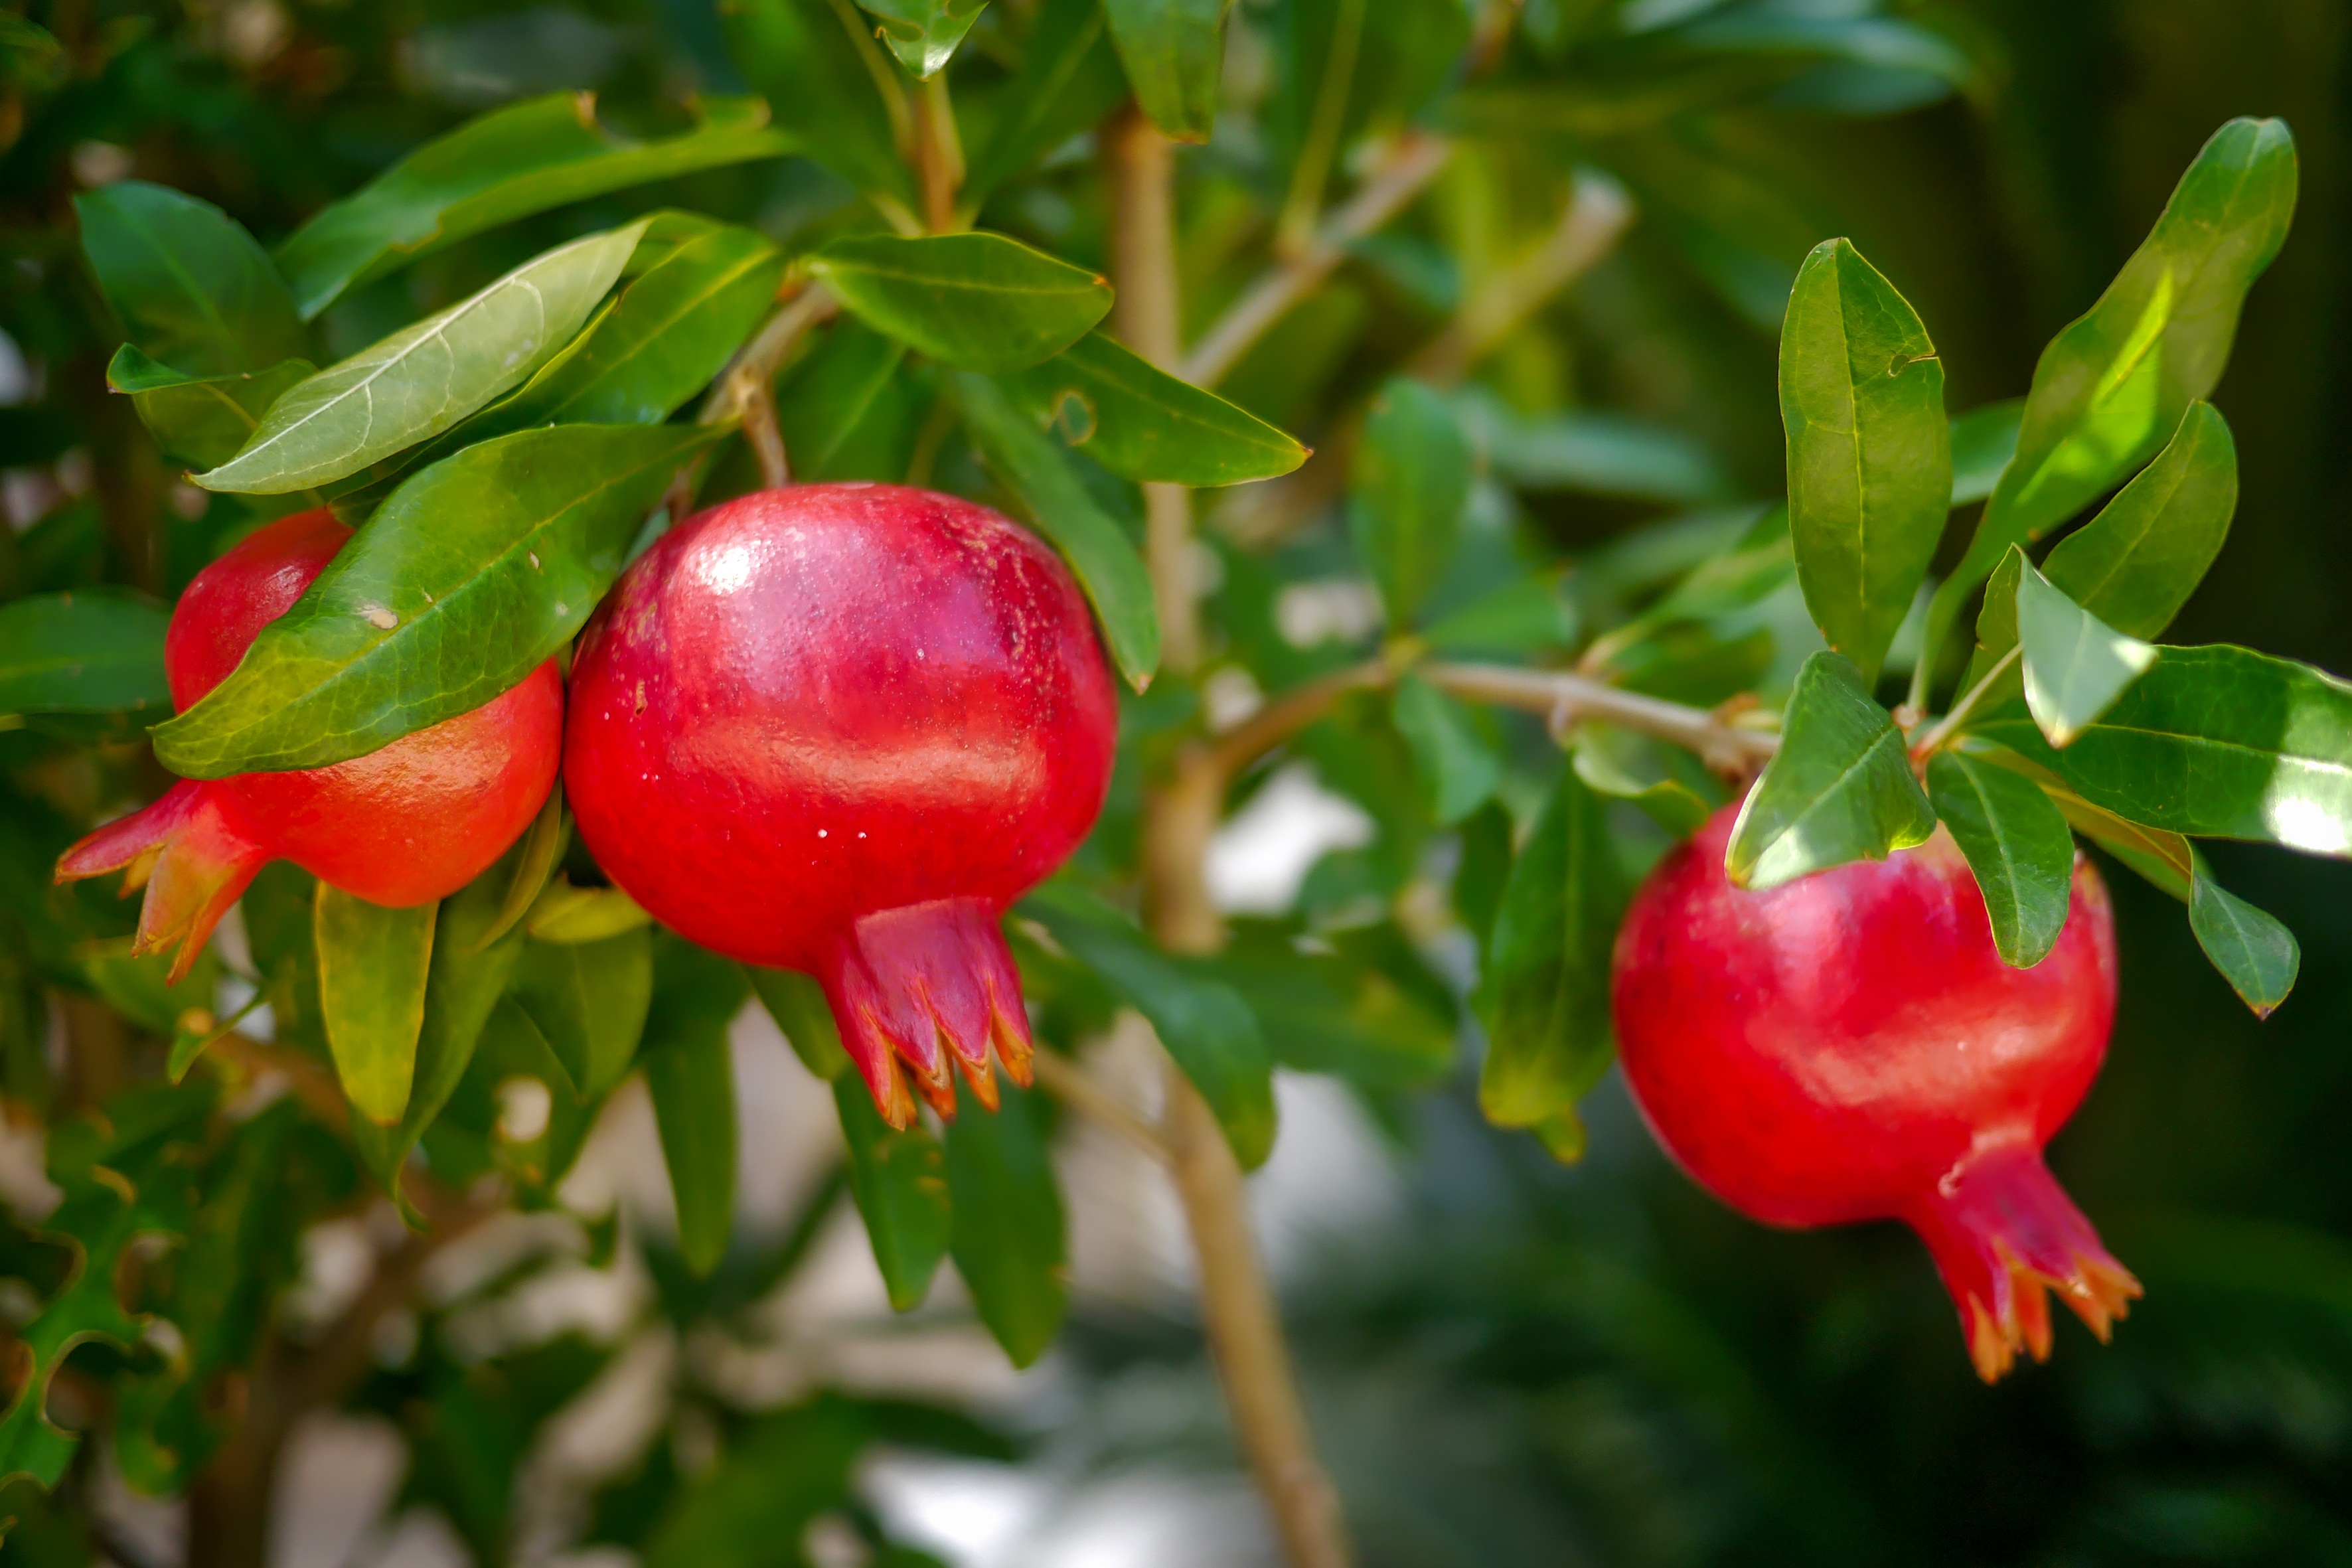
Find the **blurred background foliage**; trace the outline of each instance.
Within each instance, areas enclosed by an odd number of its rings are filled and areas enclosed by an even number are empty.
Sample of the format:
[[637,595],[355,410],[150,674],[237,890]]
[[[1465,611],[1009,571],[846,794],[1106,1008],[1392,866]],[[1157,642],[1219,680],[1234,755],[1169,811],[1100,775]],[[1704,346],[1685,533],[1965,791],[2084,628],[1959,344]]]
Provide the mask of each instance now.
[[[2116,877],[2125,998],[2109,1068],[2053,1163],[2149,1294],[2106,1352],[2067,1327],[2053,1365],[1979,1388],[1931,1270],[1897,1228],[1779,1235],[1729,1215],[1664,1163],[1612,1085],[1592,1106],[1591,1153],[1574,1168],[1480,1121],[1468,1070],[1432,1097],[1357,1074],[1404,1173],[1405,1219],[1285,1268],[1311,1402],[1367,1564],[2352,1563],[2352,867],[2220,844],[2224,879],[2300,933],[2303,985],[2274,1019],[2258,1025],[2203,962],[2173,908],[2131,877]],[[2284,115],[2298,138],[2303,193],[2293,237],[2252,300],[2221,391],[2244,468],[2235,536],[2177,630],[2352,670],[2352,574],[2341,542],[2351,482],[2351,12],[2338,0],[1811,0],[1777,8],[1814,26],[1909,21],[1911,56],[1760,69],[1770,51],[1709,52],[1710,0],[1528,0],[1507,58],[1451,110],[1485,141],[1234,371],[1228,395],[1336,451],[1377,382],[1552,219],[1570,167],[1607,169],[1636,209],[1624,242],[1479,367],[1488,516],[1516,556],[1569,574],[1568,602],[1597,627],[1727,525],[1689,507],[1780,493],[1775,293],[1820,237],[1847,234],[1906,291],[1942,346],[1954,410],[2022,393],[2037,347],[2095,298],[2211,128],[2236,113]],[[13,529],[0,536],[0,579],[12,595],[105,579],[169,594],[243,514],[181,492],[101,370],[117,339],[79,264],[69,197],[129,174],[210,197],[270,241],[425,138],[488,106],[557,88],[595,88],[609,119],[645,131],[681,122],[687,93],[742,90],[712,0],[522,5],[401,0],[40,1],[30,8],[63,54],[0,37],[0,323],[23,356],[0,427]],[[873,1439],[989,1458],[1014,1452],[1006,1436],[929,1406],[830,1399],[755,1415],[685,1379],[670,1442],[597,1500],[586,1532],[667,1562],[728,1562],[710,1541],[784,1540],[827,1510],[880,1561],[911,1563],[846,1484],[852,1458]],[[512,1551],[509,1488],[536,1428],[603,1368],[610,1350],[567,1336],[481,1354],[453,1324],[514,1279],[502,1275],[424,1315],[414,1350],[352,1395],[401,1425],[415,1454],[404,1495],[436,1506],[485,1563]],[[1273,89],[1286,51],[1314,45],[1293,0],[1241,0],[1217,140],[1187,156],[1184,254],[1196,332],[1247,279],[1293,188],[1299,110]],[[1034,1448],[1062,1476],[1234,1464],[1195,1335],[1177,1318],[1097,1309],[1066,1342],[1083,1392]],[[835,174],[794,158],[627,193],[458,244],[334,307],[326,330],[339,353],[471,289],[552,240],[674,199],[791,237],[869,221]],[[1286,589],[1347,573],[1344,532],[1328,506],[1270,533],[1241,497],[1221,513],[1223,637],[1269,684],[1351,658],[1345,601],[1323,605],[1339,637],[1263,639]],[[743,1314],[799,1261],[810,1226],[791,1225],[698,1283],[656,1249],[653,1311],[687,1339]],[[1099,259],[1098,177],[1083,148],[1065,149],[986,209],[991,226]],[[1383,826],[1409,821],[1385,720],[1343,714],[1297,748]],[[1302,895],[1309,915],[1396,889],[1421,860],[1414,830],[1318,864]],[[1004,0],[982,17],[957,80],[968,143],[1005,97],[1003,37],[1034,9]],[[8,836],[47,843],[53,805],[97,792],[14,736]],[[92,1550],[71,1489],[57,1505],[24,1495],[0,1562],[83,1563]],[[1710,701],[1759,678],[1753,660],[1718,646],[1681,671],[1676,694]],[[1644,422],[1560,457],[1560,410]],[[1408,77],[1418,56],[1373,5],[1370,36]],[[335,1148],[305,1149],[323,1191],[357,1179]],[[142,519],[178,505],[167,559],[145,552]],[[7,1272],[49,1286],[37,1247],[16,1237]],[[1530,725],[1511,734],[1528,776],[1550,756]],[[873,437],[898,459],[920,438],[913,422]],[[1148,745],[1164,710],[1130,710],[1129,740]],[[1116,808],[1095,854],[1122,861]]]

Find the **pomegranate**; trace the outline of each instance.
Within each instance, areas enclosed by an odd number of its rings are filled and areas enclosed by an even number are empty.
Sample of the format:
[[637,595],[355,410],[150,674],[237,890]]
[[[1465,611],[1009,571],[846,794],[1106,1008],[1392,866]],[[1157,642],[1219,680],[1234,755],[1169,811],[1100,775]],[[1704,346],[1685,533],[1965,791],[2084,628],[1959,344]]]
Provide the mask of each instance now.
[[740,961],[810,973],[823,984],[845,1043],[887,1121],[904,1128],[915,1112],[900,1064],[942,1117],[953,1114],[953,1068],[993,1108],[990,1047],[1016,1083],[1028,1083],[1031,1040],[1019,982],[999,924],[1004,908],[1066,858],[1097,818],[1108,785],[1116,732],[1116,697],[1084,598],[1060,559],[1036,537],[985,507],[949,496],[888,485],[837,483],[752,493],[687,520],[634,563],[587,627],[575,662],[565,764],[566,791],[583,838],[614,882],[681,935]]
[[[499,698],[357,758],[314,769],[182,781],[149,807],[105,826],[66,852],[56,869],[60,882],[125,869],[125,892],[146,888],[133,951],[152,952],[178,943],[170,978],[182,978],[216,923],[266,863],[283,858],[358,898],[394,908],[421,905],[456,891],[488,867],[532,821],[553,784],[558,767],[563,698],[561,679],[552,659]],[[165,637],[166,675],[175,705],[184,711],[229,675],[262,628],[287,612],[352,534],[324,509],[288,517],[258,529],[194,576],[175,607]]]
[[1854,862],[1759,892],[1732,887],[1723,867],[1736,811],[1727,806],[1656,868],[1635,899],[1615,945],[1612,1007],[1624,1070],[1635,1100],[1659,1141],[1698,1183],[1738,1211],[1773,1225],[1806,1226],[1889,1217],[1906,1221],[1925,1241],[1958,1308],[1976,1370],[1989,1383],[2008,1371],[2020,1349],[2046,1360],[2052,1331],[2044,1289],[2053,1289],[2102,1340],[2140,1289],[2048,1172],[2041,1150],[2079,1103],[2101,1066],[2115,1011],[2116,976],[2111,907],[2096,871],[2077,857],[2068,921],[2054,950],[2030,970],[2000,961],[1977,882],[1947,833],[1881,862]]

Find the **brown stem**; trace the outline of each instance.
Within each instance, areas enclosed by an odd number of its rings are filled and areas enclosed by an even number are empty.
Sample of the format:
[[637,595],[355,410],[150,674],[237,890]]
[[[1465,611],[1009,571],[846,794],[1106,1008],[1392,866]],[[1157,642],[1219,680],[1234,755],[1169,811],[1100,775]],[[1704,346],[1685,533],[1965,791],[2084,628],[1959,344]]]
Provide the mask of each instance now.
[[1491,279],[1470,298],[1446,328],[1409,363],[1410,373],[1441,385],[1458,381],[1549,299],[1583,274],[1613,249],[1633,217],[1633,206],[1621,187],[1607,179],[1583,174],[1576,179],[1571,197],[1552,230],[1524,256]]
[[790,482],[789,464],[776,413],[772,385],[783,363],[807,331],[838,314],[839,303],[821,282],[800,288],[782,301],[758,331],[741,347],[706,398],[698,417],[706,425],[738,418],[761,471],[764,488],[778,489]]
[[917,165],[922,194],[926,226],[931,233],[950,232],[960,227],[957,202],[966,168],[943,69],[922,82],[920,96],[916,100],[918,126]]
[[1745,772],[1777,752],[1780,737],[1772,731],[1741,727],[1711,711],[1632,692],[1573,672],[1475,664],[1433,663],[1417,667],[1416,673],[1432,685],[1455,697],[1546,714],[1557,732],[1577,718],[1594,718],[1686,747],[1720,772]]
[[1104,1088],[1079,1063],[1042,1048],[1031,1058],[1036,1081],[1071,1108],[1114,1132],[1164,1166],[1171,1161],[1171,1152],[1160,1131]]
[[1407,662],[1397,658],[1384,657],[1306,681],[1266,704],[1245,720],[1215,737],[1208,750],[1208,759],[1220,776],[1220,788],[1266,753],[1328,713],[1339,700],[1349,692],[1382,687],[1393,682]]

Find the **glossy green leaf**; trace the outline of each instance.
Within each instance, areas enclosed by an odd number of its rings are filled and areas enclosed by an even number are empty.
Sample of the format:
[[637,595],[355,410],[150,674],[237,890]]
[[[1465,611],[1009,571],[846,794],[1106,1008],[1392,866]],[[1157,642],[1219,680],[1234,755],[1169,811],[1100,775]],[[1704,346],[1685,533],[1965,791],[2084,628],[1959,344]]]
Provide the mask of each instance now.
[[1261,1164],[1273,1148],[1277,1124],[1272,1081],[1273,1063],[1254,1013],[1231,985],[1190,971],[1155,949],[1124,915],[1069,882],[1054,882],[1035,890],[1018,906],[1023,914],[1040,922],[1057,943],[1150,1022],[1164,1048],[1209,1104],[1238,1161],[1246,1170]]
[[163,642],[170,613],[147,600],[116,590],[97,589],[28,597],[0,606],[0,714],[168,710],[172,699],[163,667]]
[[1637,775],[1627,768],[1609,742],[1626,733],[1594,725],[1581,726],[1570,758],[1572,768],[1587,787],[1603,795],[1630,802],[1674,837],[1682,840],[1692,837],[1712,814],[1713,806],[1688,782],[1672,777],[1647,778]]
[[620,889],[612,887],[574,887],[560,875],[539,896],[522,921],[526,931],[533,940],[562,943],[595,943],[649,924],[650,916]]
[[966,205],[977,205],[1008,178],[1108,115],[1129,96],[1127,81],[1108,32],[1103,8],[1096,0],[1045,0],[1025,39],[1021,64],[1003,91],[1003,110],[992,132],[970,158],[962,192]]
[[854,320],[835,326],[795,368],[778,397],[778,416],[794,478],[806,483],[839,479],[903,478],[908,460],[897,437],[911,433],[934,401],[933,392],[905,374],[908,352],[906,345]]
[[113,391],[130,395],[140,417],[167,458],[193,466],[208,468],[227,461],[249,438],[270,405],[289,389],[316,373],[308,360],[291,359],[258,372],[235,372],[211,376],[185,376],[126,342],[107,366],[107,383]]
[[1051,1343],[1066,1312],[1068,1282],[1063,1205],[1050,1160],[1036,1095],[1002,1082],[1000,1109],[991,1114],[961,1088],[960,1112],[946,1128],[945,1159],[950,1199],[950,1249],[985,1324],[1016,1367],[1031,1365]]
[[2107,710],[2156,659],[2156,647],[2115,630],[2055,588],[2031,563],[2021,563],[2015,599],[2022,684],[2027,705],[2053,746],[2064,747]]
[[563,347],[619,275],[646,225],[640,223],[567,243],[531,259],[454,307],[410,326],[299,384],[278,400],[247,445],[231,460],[194,479],[208,489],[279,495],[335,480],[449,428],[501,393],[525,380]]
[[2092,309],[2053,338],[2038,360],[2014,458],[2000,477],[1966,556],[1937,591],[1928,623],[1928,647],[1937,647],[1975,589],[2011,546],[2034,540],[2140,466],[2174,430],[2189,402],[2210,395],[2226,364],[2244,297],[2283,244],[2296,198],[2297,169],[2294,141],[2284,121],[2241,118],[2218,130],[2185,173],[2150,233]]
[[793,1050],[813,1075],[827,1081],[841,1081],[852,1067],[821,984],[811,976],[790,970],[746,964],[745,971],[753,991]]
[[2352,856],[2352,685],[2305,665],[2225,645],[2158,648],[2157,659],[2106,712],[2062,751],[2050,748],[2029,717],[2016,707],[1977,726],[1981,733],[2059,775],[2086,800],[2131,821],[2188,836],[2263,840],[2321,855]]
[[320,882],[314,917],[321,1006],[329,1045],[344,1090],[360,1114],[383,1126],[398,1122],[409,1100],[424,1015],[438,904],[389,910]]
[[694,1273],[708,1276],[725,1253],[733,1228],[738,1139],[733,1068],[728,1026],[750,993],[740,967],[666,931],[654,938],[652,1004],[645,1026],[641,1058],[676,1202],[680,1252]]
[[881,1118],[861,1079],[848,1072],[835,1079],[833,1088],[849,1161],[852,1191],[893,1309],[907,1312],[922,1304],[950,1243],[950,1215],[946,1156],[940,1141],[919,1123],[901,1131],[893,1131]]
[[534,1025],[567,1076],[575,1100],[598,1101],[625,1077],[646,1026],[653,987],[653,943],[650,927],[643,926],[592,942],[526,942],[510,983],[510,995]]
[[1354,454],[1348,516],[1357,552],[1379,589],[1391,629],[1401,632],[1411,626],[1420,607],[1454,554],[1473,477],[1473,449],[1449,401],[1419,381],[1397,377],[1385,384],[1373,403]]
[[1780,747],[1742,805],[1727,849],[1726,872],[1736,886],[1766,889],[1816,870],[1860,859],[1883,859],[1893,851],[1924,843],[1935,827],[1935,816],[1908,763],[1904,738],[1885,709],[1874,700],[1857,668],[1843,656],[1827,650],[1813,654],[1801,668],[1785,713]]
[[483,946],[494,942],[520,924],[549,885],[572,836],[563,805],[563,794],[560,784],[551,791],[517,851],[513,874],[508,884],[492,923],[480,940]]
[[1294,438],[1215,395],[1160,371],[1097,329],[1050,360],[999,379],[1008,395],[1026,414],[1115,472],[1139,481],[1164,481],[1199,488],[1223,486],[1287,473],[1301,466],[1309,453]]
[[1953,468],[1950,505],[1955,508],[1985,500],[1990,495],[2015,452],[2024,404],[2023,399],[2011,399],[1982,405],[1950,420],[1950,437]]
[[1138,692],[1145,689],[1158,668],[1160,634],[1149,575],[1132,542],[1090,495],[1055,443],[1021,415],[992,381],[962,374],[950,382],[973,442],[995,476],[1017,499],[1031,522],[1063,554],[1092,605],[1107,647],[1122,676]]
[[1393,720],[1412,752],[1419,777],[1434,819],[1444,826],[1458,823],[1490,797],[1501,777],[1502,761],[1475,728],[1467,710],[1416,676],[1407,674],[1397,682],[1392,700]]
[[1790,517],[1797,572],[1810,610],[1830,647],[1850,658],[1870,685],[1925,576],[1949,509],[1952,478],[1949,425],[1943,407],[1943,366],[1917,313],[1849,242],[1832,239],[1815,248],[1801,268],[1791,294],[1780,344],[1780,395],[1786,433]]
[[1608,832],[1604,801],[1570,768],[1564,769],[1508,871],[1484,967],[1479,995],[1489,1041],[1478,1091],[1482,1110],[1496,1124],[1538,1131],[1555,1152],[1572,1159],[1582,1142],[1576,1104],[1605,1073],[1616,1052],[1609,1002],[1611,953],[1631,889]]
[[697,106],[701,123],[677,136],[639,143],[615,135],[597,122],[593,94],[555,93],[491,111],[417,149],[355,193],[320,210],[279,248],[277,260],[303,318],[310,320],[348,289],[391,273],[446,245],[523,216],[636,184],[749,160],[780,156],[795,149],[795,139],[769,125],[767,106],[757,99],[703,99]]
[[1102,0],[1112,36],[1139,108],[1162,132],[1179,142],[1202,142],[1208,141],[1217,110],[1224,50],[1224,21],[1231,0]]
[[879,22],[879,34],[900,63],[919,78],[929,78],[946,67],[988,0],[856,0],[859,7]]
[[2060,542],[2041,567],[2049,583],[2121,633],[2137,637],[2153,637],[2166,627],[2195,590],[2225,541],[2238,496],[2238,468],[2233,440],[2226,421],[2209,403],[2192,402],[2165,449],[2087,523]]
[[202,376],[257,371],[310,353],[306,333],[278,273],[247,231],[213,205],[166,187],[135,181],[120,181],[74,197],[84,248],[101,291],[134,345],[182,373]]
[[1106,279],[997,233],[973,232],[914,237],[873,234],[837,239],[808,258],[807,265],[856,317],[944,364],[965,370],[996,373],[1021,370],[1063,352],[1100,321],[1111,307],[1112,290]]
[[918,199],[909,161],[900,150],[911,146],[911,118],[901,86],[887,58],[871,40],[872,25],[846,0],[719,0],[730,52],[746,79],[773,109],[778,124],[795,138],[798,150],[856,186],[897,203],[902,212]]
[[2300,949],[2294,933],[2273,917],[2222,889],[2200,869],[2194,879],[2188,908],[2190,926],[2203,952],[2258,1017],[2266,1018],[2290,994],[2299,973]]
[[184,777],[216,777],[247,771],[311,767],[366,753],[401,736],[478,707],[515,685],[572,638],[620,570],[629,542],[677,470],[724,430],[692,426],[619,427],[575,425],[525,431],[477,445],[428,468],[401,486],[288,613],[264,629],[236,670],[195,706],[154,731],[157,756]]
[[1947,748],[1937,752],[1928,763],[1927,783],[1935,811],[1966,858],[1982,892],[1997,951],[2013,967],[2032,967],[2054,946],[2068,918],[2074,850],[2066,818],[2039,785],[2017,773]]

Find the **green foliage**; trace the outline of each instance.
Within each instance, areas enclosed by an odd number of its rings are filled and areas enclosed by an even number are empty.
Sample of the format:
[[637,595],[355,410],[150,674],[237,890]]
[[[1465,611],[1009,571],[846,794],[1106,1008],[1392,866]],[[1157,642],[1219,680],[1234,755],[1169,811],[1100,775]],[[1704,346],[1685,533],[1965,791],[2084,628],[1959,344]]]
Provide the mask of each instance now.
[[1870,696],[1858,669],[1840,654],[1821,651],[1807,659],[1790,699],[1780,747],[1742,805],[1727,850],[1726,871],[1735,885],[1761,890],[1814,871],[1862,859],[1884,859],[1892,852],[1926,842],[1935,825],[1935,814],[1910,769],[1903,734]]
[[1930,759],[1926,780],[1935,813],[1966,857],[1983,896],[1996,947],[2005,963],[2029,968],[2045,957],[2061,935],[2068,917],[2074,851],[2067,819],[2039,785],[2017,774],[1955,751],[1942,751]]
[[1113,293],[1104,279],[997,234],[977,232],[924,237],[866,236],[835,241],[806,261],[852,314],[944,364],[964,370],[1002,373],[1023,370],[1066,350],[1108,313]]
[[1067,1310],[1067,1267],[1062,1198],[1048,1161],[1045,1130],[1034,1095],[1007,1083],[999,1083],[1000,1105],[991,1115],[965,1091],[945,1137],[945,1163],[951,1211],[948,1245],[983,1321],[1016,1367],[1032,1364],[1053,1342]]
[[2155,659],[2155,647],[2116,631],[2049,584],[2038,570],[2020,560],[2015,614],[2021,675],[2027,706],[2051,745],[2063,747],[2103,715]]
[[385,909],[321,881],[316,894],[314,935],[321,1021],[339,1076],[356,1111],[380,1125],[396,1124],[408,1104],[425,1015],[428,973],[434,954],[437,903],[403,909]]
[[852,1190],[892,1308],[906,1312],[920,1305],[949,1247],[951,1221],[944,1152],[940,1140],[919,1126],[896,1131],[881,1120],[862,1081],[846,1073],[834,1080],[834,1092],[849,1155]]
[[76,198],[83,250],[108,304],[135,346],[184,374],[205,376],[255,372],[308,353],[308,338],[284,283],[251,235],[213,205],[163,186],[126,180]]
[[1159,370],[1097,329],[1038,365],[1001,377],[1000,384],[1023,411],[1114,472],[1139,481],[1155,480],[1206,488],[1279,476],[1296,469],[1309,455],[1297,440],[1223,399]]
[[2300,948],[2293,933],[2273,917],[2223,889],[2207,875],[2194,878],[2189,902],[2189,923],[2201,949],[2258,1017],[2267,1017],[2293,989],[2300,966]]
[[167,616],[151,602],[102,590],[26,597],[0,607],[0,713],[140,711],[169,706],[171,699],[162,663]]
[[699,1276],[711,1273],[726,1251],[733,1226],[737,1165],[734,1069],[726,1029],[748,994],[749,985],[739,967],[664,931],[654,944],[650,1005],[644,1027],[643,1070],[651,1095],[676,1205],[679,1247],[689,1268]]
[[166,458],[207,468],[226,462],[246,445],[271,405],[288,390],[316,374],[308,359],[289,359],[259,373],[240,371],[210,376],[189,376],[144,354],[135,344],[126,342],[109,363],[107,379],[110,389],[130,395],[140,417]]
[[1433,391],[1417,380],[1401,379],[1389,383],[1375,400],[1354,458],[1350,480],[1349,523],[1357,551],[1379,586],[1390,625],[1400,632],[1408,627],[1454,550],[1473,478],[1473,451],[1454,410]]
[[1103,10],[1139,108],[1165,133],[1181,142],[1207,142],[1218,106],[1220,80],[1225,51],[1225,0],[1104,0]]

